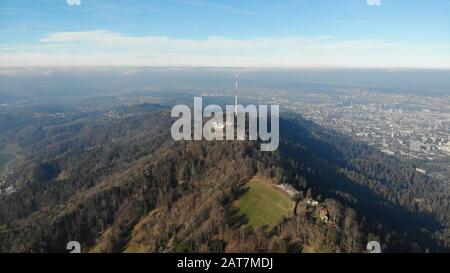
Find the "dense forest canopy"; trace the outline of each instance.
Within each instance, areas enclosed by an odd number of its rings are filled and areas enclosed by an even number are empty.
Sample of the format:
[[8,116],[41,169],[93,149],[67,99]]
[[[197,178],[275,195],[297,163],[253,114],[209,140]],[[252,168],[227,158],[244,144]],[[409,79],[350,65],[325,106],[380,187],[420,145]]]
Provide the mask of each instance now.
[[[399,252],[450,251],[450,227],[449,190],[447,186],[415,171],[414,167],[334,131],[323,128],[294,114],[284,113],[280,121],[280,148],[273,152],[261,152],[257,141],[173,141],[170,135],[170,126],[173,121],[168,110],[155,105],[141,105],[130,107],[121,107],[121,112],[130,113],[119,120],[106,120],[100,115],[80,113],[55,121],[30,121],[19,115],[12,116],[0,115],[2,131],[1,145],[14,138],[24,154],[24,160],[7,182],[15,186],[15,193],[0,195],[0,252],[63,252],[68,241],[77,240],[83,245],[83,251],[100,252],[146,251],[157,252],[363,252],[368,241],[377,240],[382,244],[383,251]],[[244,193],[246,183],[256,176],[264,178],[274,184],[290,184],[298,193],[293,197],[294,211],[271,228],[249,226],[246,217],[238,213],[235,204]],[[319,209],[314,210],[304,204],[309,200],[317,200]]]

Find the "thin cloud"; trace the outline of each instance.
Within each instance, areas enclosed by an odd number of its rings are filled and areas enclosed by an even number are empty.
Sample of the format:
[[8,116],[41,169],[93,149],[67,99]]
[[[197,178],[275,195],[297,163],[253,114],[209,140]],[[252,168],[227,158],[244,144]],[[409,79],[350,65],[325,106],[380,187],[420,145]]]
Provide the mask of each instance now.
[[81,4],[81,0],[66,0],[66,3],[70,6],[80,6]]
[[381,0],[366,0],[368,5],[371,6],[381,6]]
[[276,37],[259,37],[244,39],[234,39],[218,36],[212,36],[201,39],[176,38],[163,36],[132,36],[121,33],[105,30],[94,30],[77,32],[56,32],[45,35],[35,44],[7,45],[15,50],[0,50],[0,66],[96,66],[100,65],[121,66],[232,66],[265,67],[374,67],[450,68],[450,44],[431,44],[426,47],[395,43],[379,40],[340,40],[331,36],[305,37],[298,36]]

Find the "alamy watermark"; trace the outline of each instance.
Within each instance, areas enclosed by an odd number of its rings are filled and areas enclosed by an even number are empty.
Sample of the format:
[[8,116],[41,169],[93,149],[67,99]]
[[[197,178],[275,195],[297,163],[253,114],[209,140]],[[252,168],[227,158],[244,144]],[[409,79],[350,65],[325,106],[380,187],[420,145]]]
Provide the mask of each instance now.
[[[225,106],[225,116],[223,109],[218,105],[213,104],[203,107],[202,97],[194,97],[193,118],[190,106],[184,105],[177,105],[172,108],[171,117],[179,117],[173,124],[171,128],[171,135],[174,140],[206,140],[210,141],[215,140],[261,140],[261,151],[275,151],[279,145],[279,105],[249,105],[245,106],[236,104]],[[206,122],[203,121],[206,117]],[[194,124],[192,125],[192,119]]]

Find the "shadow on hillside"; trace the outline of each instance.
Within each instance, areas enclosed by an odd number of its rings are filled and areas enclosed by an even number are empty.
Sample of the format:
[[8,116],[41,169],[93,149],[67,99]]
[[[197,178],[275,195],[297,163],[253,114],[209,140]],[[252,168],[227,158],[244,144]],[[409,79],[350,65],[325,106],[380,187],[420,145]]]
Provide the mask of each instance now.
[[[244,225],[248,224],[249,220],[247,216],[239,211],[239,210],[234,204],[230,204],[227,208],[227,223],[230,227],[234,228],[238,228]],[[247,193],[249,191],[249,187],[245,186],[242,186],[235,192],[234,197],[235,195],[235,200],[237,200]]]
[[[409,237],[425,246],[440,249],[429,233],[419,232],[422,227],[433,233],[443,227],[433,215],[425,213],[413,213],[402,207],[388,200],[368,187],[361,185],[338,172],[338,168],[348,167],[349,165],[344,156],[336,147],[323,140],[319,139],[318,135],[323,134],[333,138],[342,138],[342,141],[350,143],[352,140],[347,137],[323,128],[296,116],[296,121],[285,119],[280,119],[280,129],[282,140],[279,148],[285,159],[294,158],[297,162],[301,162],[316,172],[303,174],[311,186],[316,190],[356,209],[359,215],[365,217],[374,229],[378,223],[384,223],[400,234],[407,233]],[[358,202],[350,203],[338,194],[337,191],[350,193]],[[295,145],[291,143],[300,143],[304,146]],[[282,141],[291,139],[296,141]],[[356,145],[366,145],[358,143]]]

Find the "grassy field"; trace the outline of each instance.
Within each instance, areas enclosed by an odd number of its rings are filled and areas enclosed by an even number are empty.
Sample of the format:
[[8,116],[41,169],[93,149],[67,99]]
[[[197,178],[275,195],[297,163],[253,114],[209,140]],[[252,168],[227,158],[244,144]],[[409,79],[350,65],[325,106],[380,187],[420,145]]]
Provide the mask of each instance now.
[[5,170],[6,165],[15,158],[15,155],[10,153],[0,152],[0,174],[2,174]]
[[237,205],[240,213],[245,215],[248,219],[248,224],[253,227],[258,227],[266,225],[270,229],[278,223],[282,218],[287,216],[291,213],[293,202],[290,197],[283,193],[268,182],[265,182],[258,179],[253,179],[245,185],[249,188],[242,197],[238,201]]

